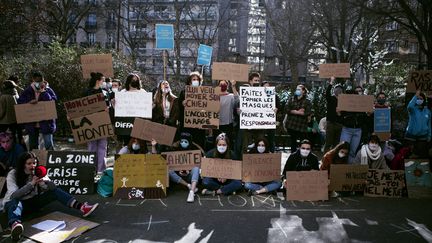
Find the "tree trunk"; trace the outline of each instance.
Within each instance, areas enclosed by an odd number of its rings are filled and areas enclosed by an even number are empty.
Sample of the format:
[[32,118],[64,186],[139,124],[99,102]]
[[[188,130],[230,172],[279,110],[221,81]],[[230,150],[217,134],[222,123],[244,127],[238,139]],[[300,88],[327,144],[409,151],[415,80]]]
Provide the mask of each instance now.
[[291,79],[294,84],[298,84],[299,83],[299,79],[298,66],[297,68],[298,62],[294,60],[288,60],[291,73]]

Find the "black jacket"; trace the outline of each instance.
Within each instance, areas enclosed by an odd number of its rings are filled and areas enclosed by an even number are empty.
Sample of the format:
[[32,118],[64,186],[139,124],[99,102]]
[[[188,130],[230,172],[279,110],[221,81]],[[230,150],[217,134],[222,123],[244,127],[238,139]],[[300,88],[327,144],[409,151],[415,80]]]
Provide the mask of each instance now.
[[302,171],[319,170],[319,164],[317,156],[315,155],[311,152],[306,158],[303,158],[300,154],[300,150],[298,149],[295,153],[291,154],[287,160],[283,171],[283,177],[284,179],[286,175],[286,171]]

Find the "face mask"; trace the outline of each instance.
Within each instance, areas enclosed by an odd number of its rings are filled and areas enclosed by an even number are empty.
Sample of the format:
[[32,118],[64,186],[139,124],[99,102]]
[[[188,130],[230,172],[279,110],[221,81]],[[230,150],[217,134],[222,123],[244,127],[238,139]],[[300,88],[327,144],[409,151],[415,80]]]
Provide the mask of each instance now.
[[224,154],[226,152],[227,148],[227,146],[222,146],[224,145],[220,146],[217,146],[217,149],[220,154]]
[[180,146],[184,149],[188,148],[189,146],[189,141],[185,139],[181,139],[180,144]]
[[265,146],[257,146],[257,151],[260,153],[264,153],[265,151]]
[[111,82],[107,82],[109,83],[106,83],[106,87],[109,89],[113,88],[112,87],[112,83]]
[[302,93],[302,91],[298,89],[295,91],[295,96],[300,96]]
[[118,88],[112,88],[113,93],[114,92],[118,92]]
[[221,84],[220,87],[222,92],[225,92],[226,91],[228,86],[226,85],[228,84]]
[[40,82],[35,82],[34,85],[34,86],[38,91],[40,88]]
[[194,87],[198,87],[199,85],[199,81],[193,80],[195,81],[192,81],[191,85]]
[[347,155],[345,153],[341,152],[338,153],[339,158],[343,158]]
[[423,100],[418,99],[416,102],[417,105],[422,105],[423,104]]
[[378,144],[376,144],[370,143],[369,145],[368,143],[369,150],[374,151],[378,150],[379,147]]
[[164,88],[163,90],[163,94],[164,93],[166,94],[170,92],[170,88]]
[[359,90],[358,95],[363,95],[363,93],[364,92],[360,91]]
[[381,105],[384,105],[386,101],[386,99],[377,99],[377,103]]
[[136,143],[133,143],[132,146],[132,150],[136,151],[139,150],[140,150],[140,145]]
[[104,81],[101,85],[102,90],[103,89],[106,89],[107,87],[107,83],[105,82]]
[[300,153],[302,157],[306,157],[310,154],[310,150],[302,149],[300,149]]
[[253,85],[251,86],[255,87],[259,87],[259,83],[253,83]]

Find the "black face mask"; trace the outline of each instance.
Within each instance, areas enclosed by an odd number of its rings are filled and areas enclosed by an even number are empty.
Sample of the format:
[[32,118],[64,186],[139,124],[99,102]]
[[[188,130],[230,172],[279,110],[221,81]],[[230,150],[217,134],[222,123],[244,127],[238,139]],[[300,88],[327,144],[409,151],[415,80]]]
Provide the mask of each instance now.
[[259,87],[261,85],[258,83],[253,83],[253,85],[251,86],[255,87]]
[[386,99],[377,99],[377,103],[381,105],[384,105],[386,101]]

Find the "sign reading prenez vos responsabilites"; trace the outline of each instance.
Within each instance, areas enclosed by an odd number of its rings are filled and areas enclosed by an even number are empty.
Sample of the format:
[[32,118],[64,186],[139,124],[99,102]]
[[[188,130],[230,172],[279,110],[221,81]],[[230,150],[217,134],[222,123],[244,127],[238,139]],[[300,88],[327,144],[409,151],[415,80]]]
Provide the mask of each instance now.
[[240,117],[240,129],[276,129],[276,114],[274,109],[276,108],[275,101],[275,87],[240,87],[240,108],[241,112]]

